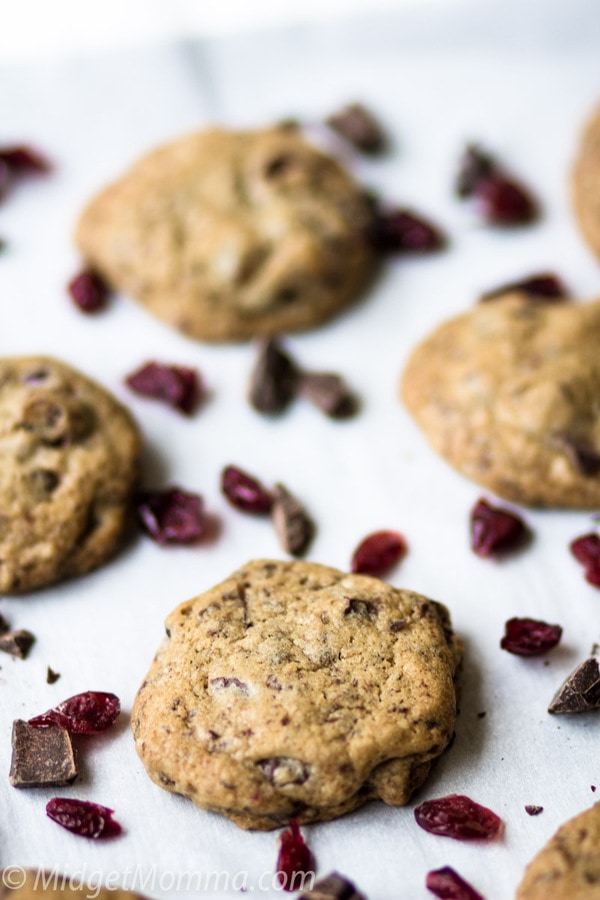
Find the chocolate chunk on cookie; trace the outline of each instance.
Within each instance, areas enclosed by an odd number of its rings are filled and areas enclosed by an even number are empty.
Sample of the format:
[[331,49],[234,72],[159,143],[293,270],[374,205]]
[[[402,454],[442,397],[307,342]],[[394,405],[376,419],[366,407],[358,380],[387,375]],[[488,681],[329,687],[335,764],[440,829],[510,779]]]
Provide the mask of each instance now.
[[572,191],[576,217],[584,237],[596,255],[600,257],[600,107],[598,107],[588,122],[583,132],[572,174]]
[[96,196],[84,211],[77,226],[76,243],[90,266],[116,288],[132,296],[158,317],[196,339],[211,341],[234,341],[312,328],[350,304],[361,292],[372,271],[375,257],[366,237],[373,213],[368,199],[338,162],[307,144],[296,131],[282,127],[243,132],[215,129],[189,135],[148,154],[120,179]]
[[600,300],[583,305],[533,303],[522,293],[510,293],[441,325],[412,352],[402,379],[402,398],[435,449],[460,472],[503,497],[524,505],[587,509],[600,507]]
[[600,803],[563,824],[527,867],[524,877],[517,891],[516,900],[582,900],[597,900],[600,896]]
[[115,553],[123,539],[131,497],[137,478],[140,440],[136,426],[127,411],[102,388],[61,362],[47,358],[11,358],[0,360],[0,451],[3,462],[0,472],[0,593],[22,593],[95,568]]
[[[318,563],[262,561],[251,562],[218,586],[179,606],[166,620],[167,635],[136,698],[131,719],[136,746],[150,777],[160,786],[191,798],[198,806],[225,814],[242,828],[273,829],[295,818],[302,822],[329,820],[350,812],[374,797],[394,806],[405,804],[453,736],[456,711],[455,676],[461,654],[461,642],[453,635],[446,607],[407,590],[399,590],[373,577],[346,574]],[[403,620],[403,629],[392,627]]]

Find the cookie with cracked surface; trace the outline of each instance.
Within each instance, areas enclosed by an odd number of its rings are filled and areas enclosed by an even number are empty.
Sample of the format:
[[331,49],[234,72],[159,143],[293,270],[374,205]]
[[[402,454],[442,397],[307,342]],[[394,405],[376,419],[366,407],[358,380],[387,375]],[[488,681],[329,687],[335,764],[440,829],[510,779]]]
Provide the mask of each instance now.
[[115,553],[124,537],[132,494],[137,480],[140,437],[130,414],[105,390],[65,364],[46,357],[0,359],[0,544],[0,593],[22,593],[95,568]]
[[572,191],[576,217],[584,237],[596,255],[600,257],[600,105],[588,122],[583,132],[572,174]]
[[600,503],[600,300],[582,305],[561,302],[545,303],[528,299],[526,295],[513,293],[480,305],[465,314],[442,324],[413,351],[403,374],[401,392],[406,405],[435,449],[461,473],[505,498],[524,505],[594,510]]
[[76,243],[88,263],[116,288],[130,295],[158,317],[191,337],[208,341],[236,341],[312,328],[350,304],[361,292],[373,270],[374,256],[366,235],[372,219],[372,204],[339,163],[306,143],[294,129],[282,127],[242,132],[214,129],[186,136],[154,151],[137,162],[129,172],[94,198],[82,213],[76,231]]
[[588,900],[600,900],[600,803],[564,823],[528,866],[516,896],[517,900]]
[[92,896],[97,900],[146,900],[141,894],[112,886],[105,888],[95,884],[84,884],[79,875],[59,874],[55,869],[48,871],[22,868],[14,866],[4,870],[0,868],[0,900],[37,900],[42,897],[51,900],[76,900],[80,898],[87,900]]
[[166,619],[167,635],[135,700],[131,719],[137,750],[151,778],[163,788],[189,796],[198,806],[224,814],[243,828],[270,830],[296,818],[301,822],[329,820],[350,812],[374,797],[393,805],[405,804],[453,736],[456,708],[455,677],[461,654],[461,642],[453,635],[447,610],[440,604],[368,576],[347,574],[312,562],[252,561],[217,586],[179,606]]

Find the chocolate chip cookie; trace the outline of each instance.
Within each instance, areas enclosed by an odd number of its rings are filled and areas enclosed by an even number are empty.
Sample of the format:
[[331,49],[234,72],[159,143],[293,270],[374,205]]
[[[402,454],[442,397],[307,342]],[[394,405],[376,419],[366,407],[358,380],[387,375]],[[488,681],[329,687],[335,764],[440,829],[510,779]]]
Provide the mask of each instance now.
[[140,440],[136,426],[127,411],[103,389],[68,366],[53,359],[32,357],[0,359],[0,452],[3,460],[0,469],[0,593],[22,593],[95,568],[116,552],[124,535],[130,501],[137,477]]
[[31,869],[24,869],[18,866],[13,866],[6,869],[0,869],[0,900],[39,900],[43,898],[50,900],[76,900],[76,898],[100,900],[145,900],[140,894],[112,886],[104,888],[93,883],[87,884],[83,883],[79,874],[70,876],[66,869],[64,876],[55,870],[47,871]]
[[165,789],[188,796],[200,807],[223,813],[243,828],[273,829],[295,817],[302,822],[331,820],[376,797],[391,805],[405,804],[427,775],[433,760],[443,752],[453,733],[456,709],[455,676],[461,653],[461,643],[452,633],[448,612],[442,605],[368,576],[347,574],[316,563],[252,561],[219,585],[180,606],[166,618],[166,636],[135,701],[131,719],[137,748],[150,777]]
[[412,352],[404,373],[401,387],[403,399],[434,448],[460,472],[503,497],[524,505],[590,509],[600,507],[600,301],[579,305],[566,302],[537,301],[517,292],[483,303],[463,315],[441,325]]
[[587,124],[584,130],[573,170],[572,185],[573,199],[577,218],[584,237],[596,255],[600,257],[600,106]]
[[76,242],[87,262],[113,286],[135,298],[158,317],[191,337],[208,341],[235,341],[311,328],[334,315],[358,296],[372,272],[374,257],[366,235],[372,220],[372,203],[336,161],[307,144],[293,128],[281,127],[243,132],[214,129],[186,136],[143,157],[129,172],[94,198],[83,212],[76,230]]
[[600,900],[600,803],[596,805],[563,824],[527,867],[524,877],[517,891],[517,900]]

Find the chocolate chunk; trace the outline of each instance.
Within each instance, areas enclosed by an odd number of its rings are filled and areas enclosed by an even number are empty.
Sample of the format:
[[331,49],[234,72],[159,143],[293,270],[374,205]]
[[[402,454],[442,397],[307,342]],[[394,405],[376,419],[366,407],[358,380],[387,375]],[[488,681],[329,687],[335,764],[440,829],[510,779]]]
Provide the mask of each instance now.
[[14,787],[32,787],[59,786],[71,784],[78,775],[74,753],[70,737],[66,730],[57,726],[33,727],[21,719],[13,722],[12,739],[12,753],[9,780]]
[[273,493],[273,503],[271,512],[272,520],[278,539],[283,550],[294,556],[301,556],[307,549],[314,535],[315,529],[314,524],[301,504],[282,484],[276,484]]
[[597,475],[600,471],[600,453],[587,445],[571,437],[566,436],[561,439],[565,454],[575,469],[581,474],[586,477],[591,477]]
[[376,155],[386,150],[386,139],[383,129],[370,110],[360,103],[354,103],[333,114],[326,119],[326,124],[343,137],[359,150],[368,155]]
[[276,787],[282,787],[292,784],[301,784],[305,783],[309,776],[310,772],[309,766],[302,761],[294,758],[284,757],[275,757],[259,761],[257,764],[269,782]]
[[316,373],[308,372],[301,375],[298,384],[298,394],[312,403],[329,417],[335,419],[349,418],[357,412],[358,406],[357,398],[351,391],[341,376],[333,373]]
[[247,684],[234,677],[219,677],[210,679],[210,684],[214,690],[220,690],[232,687],[236,689],[241,694],[249,697],[249,689]]
[[543,807],[535,805],[525,805],[525,810],[529,816],[536,816],[543,812]]
[[52,668],[48,666],[47,668],[46,683],[53,684],[61,677],[60,674],[51,669]]
[[6,619],[0,614],[0,635],[2,635],[9,631],[9,627],[10,627]]
[[596,657],[591,657],[578,666],[569,676],[554,696],[548,708],[548,713],[575,713],[589,711],[600,708],[600,666]]
[[0,634],[0,651],[8,653],[21,659],[25,659],[35,640],[34,634],[26,630],[21,629],[16,631],[10,631]]
[[377,616],[377,608],[376,604],[370,601],[363,600],[352,598],[346,598],[347,604],[343,614],[346,616],[353,615],[373,621]]
[[316,882],[310,890],[301,894],[298,900],[366,900],[366,896],[359,892],[353,883],[344,877],[334,872]]
[[261,344],[258,357],[250,381],[249,399],[252,406],[259,412],[271,415],[275,415],[283,412],[295,394],[297,385],[297,372],[296,367],[290,356],[283,351],[273,339],[269,339]]

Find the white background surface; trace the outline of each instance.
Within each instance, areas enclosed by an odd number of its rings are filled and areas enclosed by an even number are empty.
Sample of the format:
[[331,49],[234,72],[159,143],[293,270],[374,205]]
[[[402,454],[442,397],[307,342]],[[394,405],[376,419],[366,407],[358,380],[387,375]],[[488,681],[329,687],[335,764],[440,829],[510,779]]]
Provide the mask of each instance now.
[[[244,873],[257,895],[260,874],[275,871],[276,835],[249,833],[151,785],[136,756],[125,716],[114,733],[82,741],[83,774],[71,789],[17,791],[8,785],[11,721],[28,717],[83,689],[113,690],[127,712],[162,635],[162,620],[176,604],[212,585],[250,557],[281,555],[269,524],[246,518],[228,507],[219,494],[219,473],[231,461],[269,482],[282,480],[306,502],[320,528],[309,558],[346,569],[357,541],[372,530],[395,527],[406,535],[411,551],[389,580],[446,602],[467,648],[457,738],[415,801],[402,810],[373,803],[345,819],[305,829],[322,875],[335,868],[354,879],[371,900],[423,899],[426,871],[451,864],[488,899],[509,900],[527,861],[563,820],[593,803],[592,783],[600,785],[597,716],[551,718],[545,708],[559,684],[600,637],[599,595],[567,551],[568,541],[592,527],[588,513],[526,512],[536,540],[526,552],[500,563],[477,559],[468,547],[468,512],[481,493],[433,454],[397,399],[397,379],[410,347],[441,320],[471,306],[480,290],[546,268],[556,269],[582,298],[599,294],[600,269],[576,232],[566,183],[579,129],[600,93],[598,18],[594,1],[526,6],[427,6],[265,35],[140,48],[91,59],[64,53],[51,64],[13,63],[0,69],[0,140],[31,140],[56,161],[53,177],[17,188],[0,208],[0,233],[10,244],[0,260],[1,353],[52,353],[83,369],[130,405],[146,436],[145,479],[149,487],[175,482],[205,495],[207,508],[222,519],[222,534],[212,546],[162,549],[141,537],[104,570],[25,598],[4,598],[0,610],[15,627],[29,628],[39,637],[27,661],[1,659],[0,663],[0,865],[52,866],[170,898],[179,872],[199,879],[205,896],[239,896],[239,891],[215,892],[210,873]],[[413,205],[443,224],[452,239],[448,252],[428,259],[393,261],[366,301],[321,330],[288,339],[288,345],[304,365],[342,372],[363,397],[363,411],[353,422],[332,423],[301,403],[272,423],[254,414],[245,401],[246,381],[255,356],[252,346],[212,347],[194,343],[169,330],[124,297],[98,318],[84,318],[66,300],[64,285],[79,263],[70,241],[76,214],[87,197],[150,145],[212,121],[253,125],[296,114],[314,121],[354,97],[373,105],[393,137],[393,151],[380,161],[349,160],[358,175],[393,201]],[[451,196],[457,158],[467,139],[481,139],[533,186],[543,202],[544,220],[533,228],[501,234],[484,227]],[[493,808],[507,823],[502,840],[489,846],[463,844],[427,835],[414,824],[414,803],[453,792],[464,793]],[[209,388],[209,400],[192,420],[126,392],[123,376],[149,358],[198,366]],[[113,842],[93,844],[70,835],[44,817],[44,804],[55,793],[89,799],[114,807],[127,833]],[[546,658],[522,660],[498,649],[504,621],[522,614],[564,625],[563,643]],[[56,685],[45,685],[46,665],[62,673]],[[545,806],[537,819],[524,814],[525,803]]]

